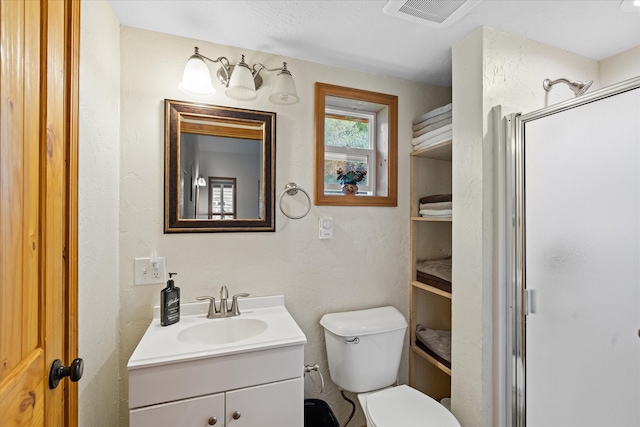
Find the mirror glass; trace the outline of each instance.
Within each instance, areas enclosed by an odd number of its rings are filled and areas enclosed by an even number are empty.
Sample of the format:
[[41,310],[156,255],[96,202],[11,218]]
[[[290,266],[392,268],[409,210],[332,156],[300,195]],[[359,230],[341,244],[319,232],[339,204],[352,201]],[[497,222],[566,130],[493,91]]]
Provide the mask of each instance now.
[[166,100],[165,101],[166,158],[165,171],[165,232],[275,231],[274,198],[275,161],[275,113]]
[[316,152],[315,175],[315,205],[397,206],[397,96],[320,83],[316,83],[315,104],[315,136]]

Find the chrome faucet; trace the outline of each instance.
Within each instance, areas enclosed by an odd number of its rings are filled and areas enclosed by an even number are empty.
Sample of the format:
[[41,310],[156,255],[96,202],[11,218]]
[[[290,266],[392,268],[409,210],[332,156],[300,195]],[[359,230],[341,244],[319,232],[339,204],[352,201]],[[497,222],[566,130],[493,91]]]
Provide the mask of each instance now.
[[202,296],[195,298],[199,301],[209,300],[209,309],[206,317],[210,319],[217,318],[237,316],[241,314],[239,310],[237,298],[242,297],[247,297],[251,294],[243,293],[233,295],[231,307],[228,307],[228,291],[226,286],[222,286],[220,290],[220,298],[219,309],[216,305],[215,297],[209,296]]
[[222,286],[220,290],[220,307],[219,311],[220,313],[223,317],[227,315],[228,309],[227,303],[228,295],[228,291],[226,286]]
[[195,298],[199,301],[209,300],[209,307],[208,312],[206,317],[209,319],[220,317],[216,308],[215,301],[215,297],[205,296],[200,296]]
[[231,316],[237,316],[241,314],[239,310],[238,303],[238,297],[247,297],[251,294],[245,293],[239,293],[241,294],[237,294],[232,297]]

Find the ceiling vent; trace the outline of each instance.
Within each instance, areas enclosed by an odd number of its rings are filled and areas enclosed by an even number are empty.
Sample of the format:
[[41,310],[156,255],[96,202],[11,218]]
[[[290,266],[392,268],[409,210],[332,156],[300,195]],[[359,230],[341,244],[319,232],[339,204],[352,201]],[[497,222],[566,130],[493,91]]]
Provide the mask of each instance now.
[[469,11],[480,3],[480,0],[403,0],[399,1],[391,0],[384,6],[383,11],[385,14],[436,28],[444,28],[449,26],[466,14]]

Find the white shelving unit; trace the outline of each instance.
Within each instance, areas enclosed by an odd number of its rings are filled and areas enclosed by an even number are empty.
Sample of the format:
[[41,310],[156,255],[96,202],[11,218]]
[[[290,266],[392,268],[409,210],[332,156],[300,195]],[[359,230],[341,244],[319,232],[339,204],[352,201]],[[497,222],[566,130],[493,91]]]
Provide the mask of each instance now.
[[427,218],[419,216],[419,198],[435,194],[446,194],[452,192],[452,141],[447,141],[442,143],[411,153],[411,171],[410,268],[411,274],[409,282],[410,308],[410,385],[437,400],[451,395],[451,369],[433,357],[416,345],[416,325],[420,324],[431,329],[451,330],[451,309],[452,297],[450,293],[416,280],[416,264],[417,260],[442,258],[451,254],[451,244],[452,218]]

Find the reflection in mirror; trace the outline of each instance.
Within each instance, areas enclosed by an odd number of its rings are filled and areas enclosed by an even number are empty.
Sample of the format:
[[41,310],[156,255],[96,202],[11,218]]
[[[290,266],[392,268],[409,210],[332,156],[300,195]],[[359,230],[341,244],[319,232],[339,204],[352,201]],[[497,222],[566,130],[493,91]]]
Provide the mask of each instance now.
[[275,113],[264,112],[165,100],[166,120],[165,232],[271,231],[275,231],[274,194]]
[[[183,123],[180,146],[181,150],[180,160],[184,178],[189,176],[198,177],[194,184],[195,197],[183,195],[179,215],[181,219],[218,220],[262,218],[264,214],[260,205],[260,186],[262,171],[262,140],[256,139],[232,138],[185,132]],[[244,190],[240,192],[236,191],[238,187]],[[185,186],[182,180],[181,187]]]
[[316,171],[315,201],[316,205],[340,205],[397,206],[397,97],[378,93],[320,83],[316,83]]

